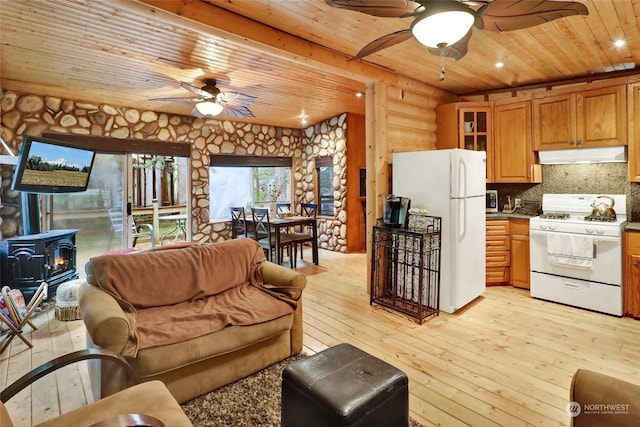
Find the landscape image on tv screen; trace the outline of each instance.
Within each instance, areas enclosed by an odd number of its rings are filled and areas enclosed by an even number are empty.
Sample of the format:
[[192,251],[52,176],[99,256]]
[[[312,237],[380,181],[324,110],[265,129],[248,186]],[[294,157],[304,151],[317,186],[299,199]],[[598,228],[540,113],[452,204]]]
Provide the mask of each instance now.
[[86,187],[93,159],[94,153],[90,151],[71,147],[59,146],[32,141],[28,153],[22,177],[20,181],[21,185],[73,187]]

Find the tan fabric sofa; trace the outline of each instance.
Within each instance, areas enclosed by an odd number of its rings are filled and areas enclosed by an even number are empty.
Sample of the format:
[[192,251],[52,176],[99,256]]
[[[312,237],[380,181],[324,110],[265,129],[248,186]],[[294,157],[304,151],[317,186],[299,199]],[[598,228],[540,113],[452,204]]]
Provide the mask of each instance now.
[[[177,401],[181,403],[225,385],[302,351],[302,313],[301,294],[307,279],[297,272],[266,261],[261,247],[251,239],[237,239],[213,244],[193,245],[176,249],[162,248],[146,252],[121,255],[107,255],[91,259],[86,265],[87,283],[80,286],[79,297],[89,347],[105,348],[125,356],[143,381],[162,380]],[[128,382],[119,371],[106,364],[98,363],[89,367],[95,399],[107,396],[125,388]]]
[[573,376],[570,392],[571,427],[623,427],[640,426],[640,385],[633,384],[610,376],[583,369],[578,369]]

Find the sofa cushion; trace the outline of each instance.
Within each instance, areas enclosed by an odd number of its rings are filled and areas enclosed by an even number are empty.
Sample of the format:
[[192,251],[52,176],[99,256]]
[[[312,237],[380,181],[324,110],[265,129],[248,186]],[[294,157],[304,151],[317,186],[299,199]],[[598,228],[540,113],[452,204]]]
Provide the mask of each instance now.
[[293,314],[289,314],[268,322],[247,326],[231,326],[218,331],[177,343],[164,346],[141,349],[136,358],[129,361],[143,378],[144,377],[161,374],[194,363],[221,355],[230,353],[268,339],[281,333],[290,331],[293,323]]
[[217,243],[194,245],[179,248],[119,255],[105,255],[92,258],[87,267],[87,281],[94,286],[98,286],[115,297],[121,302],[130,306],[132,310],[171,305],[187,301],[192,301],[221,293],[235,286],[250,283],[256,285],[263,283],[259,273],[259,267],[266,260],[263,251],[258,242],[248,239],[236,239]]
[[228,326],[244,326],[264,323],[291,313],[295,310],[295,306],[282,299],[275,297],[263,287],[246,284],[229,289],[222,293],[203,299],[167,306],[144,309],[136,311],[136,328],[138,336],[138,350],[150,347],[156,347],[184,341],[222,329]]

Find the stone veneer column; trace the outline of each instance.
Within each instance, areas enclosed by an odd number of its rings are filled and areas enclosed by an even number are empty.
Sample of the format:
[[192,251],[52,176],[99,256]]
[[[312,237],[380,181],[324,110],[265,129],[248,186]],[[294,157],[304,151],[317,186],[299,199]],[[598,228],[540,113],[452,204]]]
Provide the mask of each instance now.
[[314,178],[315,158],[321,156],[333,156],[334,172],[334,199],[335,217],[319,217],[318,224],[319,244],[321,248],[341,252],[347,252],[347,230],[346,219],[347,182],[346,123],[347,113],[339,115],[304,129],[302,144],[303,149],[301,171],[295,178],[297,203],[312,203],[315,199],[315,185]]

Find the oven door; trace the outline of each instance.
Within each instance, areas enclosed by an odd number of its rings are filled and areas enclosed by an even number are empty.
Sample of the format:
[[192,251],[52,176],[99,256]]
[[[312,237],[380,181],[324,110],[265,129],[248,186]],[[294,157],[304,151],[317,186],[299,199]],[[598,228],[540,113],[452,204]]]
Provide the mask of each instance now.
[[547,250],[547,239],[549,235],[555,234],[570,235],[567,233],[563,233],[535,230],[530,230],[530,264],[531,272],[540,273],[569,278],[573,278],[591,282],[596,282],[620,287],[622,283],[622,261],[621,238],[617,237],[600,236],[594,237],[594,249],[593,268],[588,268],[556,264],[551,262],[551,257]]

